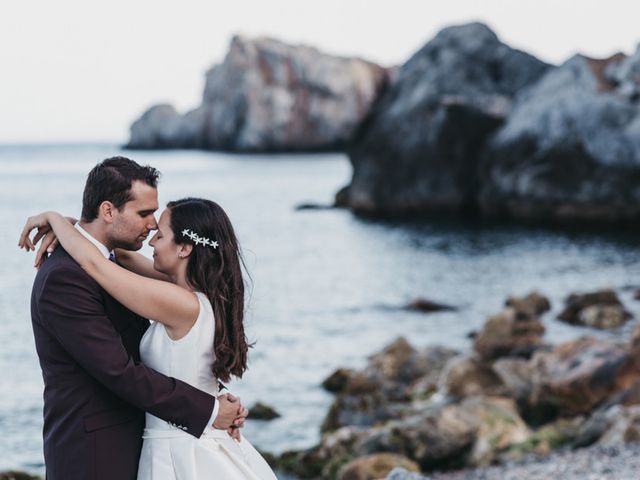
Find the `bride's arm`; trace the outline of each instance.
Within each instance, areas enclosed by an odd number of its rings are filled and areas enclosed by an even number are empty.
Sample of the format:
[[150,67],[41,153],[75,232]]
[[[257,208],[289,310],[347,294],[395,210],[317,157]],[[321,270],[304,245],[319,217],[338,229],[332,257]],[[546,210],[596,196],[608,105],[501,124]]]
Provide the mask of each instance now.
[[164,274],[156,270],[153,266],[153,260],[137,252],[123,249],[115,249],[115,256],[118,264],[128,270],[139,275],[149,278],[166,281],[170,279]]
[[199,313],[199,303],[196,294],[166,281],[144,277],[120,267],[103,256],[96,247],[79,232],[61,215],[55,212],[46,212],[28,219],[20,238],[19,246],[33,249],[34,246],[29,238],[29,233],[35,228],[41,228],[49,224],[53,230],[63,248],[73,257],[76,262],[112,296],[129,309],[143,317],[152,319],[164,324],[177,337],[192,327]]

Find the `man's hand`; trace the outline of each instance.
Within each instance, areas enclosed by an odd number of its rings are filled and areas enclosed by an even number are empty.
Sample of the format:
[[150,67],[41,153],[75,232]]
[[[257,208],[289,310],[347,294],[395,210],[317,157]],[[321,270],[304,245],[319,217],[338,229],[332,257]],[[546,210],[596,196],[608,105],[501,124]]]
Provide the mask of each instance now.
[[[228,434],[236,441],[240,442],[241,438],[240,429],[244,427],[245,421],[249,413],[248,409],[247,409],[240,404],[240,399],[237,397],[239,405],[238,415],[231,426],[227,430]],[[235,398],[232,394],[226,394],[229,396]]]
[[249,413],[248,409],[247,409],[241,405],[240,398],[230,394],[226,394],[218,396],[219,406],[218,414],[213,424],[214,428],[227,430],[230,436],[240,442],[240,428],[242,428]]
[[219,404],[218,414],[213,424],[213,428],[225,430],[230,428],[233,424],[237,416],[240,403],[238,399],[232,396],[230,400],[229,395],[224,395],[216,397]]

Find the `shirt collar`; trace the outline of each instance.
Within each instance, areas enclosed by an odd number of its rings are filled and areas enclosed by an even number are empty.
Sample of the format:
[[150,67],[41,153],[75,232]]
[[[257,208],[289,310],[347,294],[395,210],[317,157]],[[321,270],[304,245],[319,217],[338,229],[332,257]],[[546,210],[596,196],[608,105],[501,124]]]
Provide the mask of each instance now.
[[109,259],[112,252],[109,251],[108,248],[96,239],[84,229],[81,227],[79,222],[75,223],[75,228],[86,238],[97,247],[102,254],[105,258]]

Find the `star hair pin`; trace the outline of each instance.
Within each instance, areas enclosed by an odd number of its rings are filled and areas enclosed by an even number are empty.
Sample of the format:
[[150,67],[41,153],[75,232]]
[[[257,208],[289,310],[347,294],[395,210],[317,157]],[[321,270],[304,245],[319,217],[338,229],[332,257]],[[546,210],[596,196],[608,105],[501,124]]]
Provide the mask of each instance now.
[[185,229],[181,232],[183,236],[190,238],[197,246],[201,245],[205,246],[209,246],[215,249],[217,249],[219,245],[218,242],[211,240],[208,238],[199,236],[197,233],[189,229]]

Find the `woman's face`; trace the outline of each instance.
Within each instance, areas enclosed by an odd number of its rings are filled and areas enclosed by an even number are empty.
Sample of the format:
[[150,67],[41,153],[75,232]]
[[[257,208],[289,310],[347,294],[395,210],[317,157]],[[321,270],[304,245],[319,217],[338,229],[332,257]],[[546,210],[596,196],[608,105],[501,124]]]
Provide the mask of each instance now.
[[175,272],[181,260],[178,255],[180,247],[174,241],[174,236],[170,224],[170,219],[171,211],[166,208],[162,213],[158,222],[158,230],[149,242],[150,246],[154,249],[153,257],[154,263],[154,268],[158,271],[170,275]]

